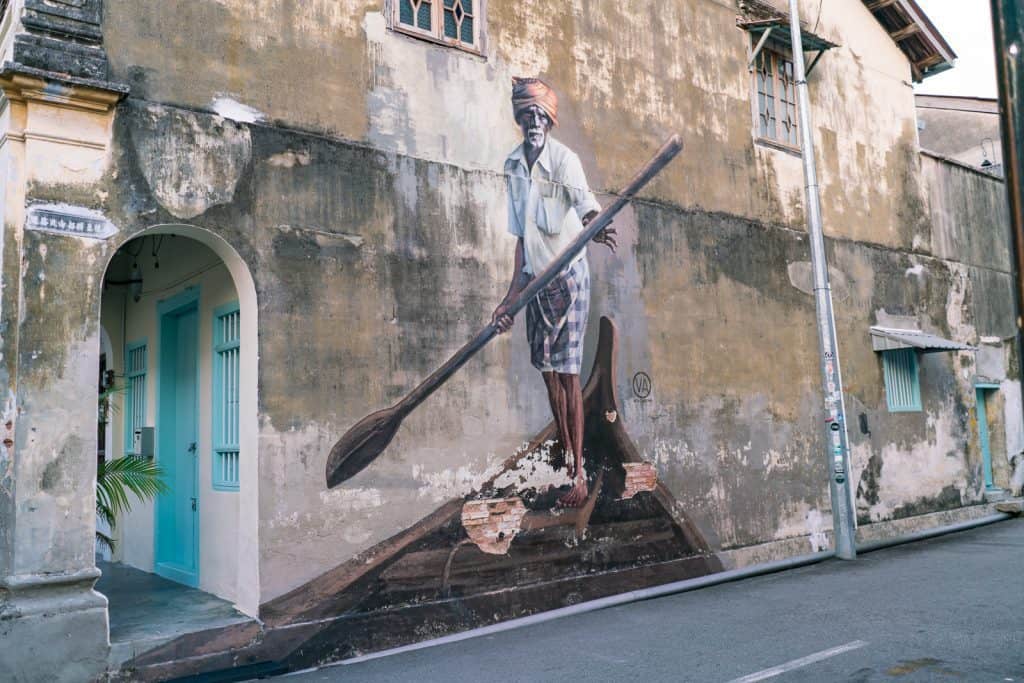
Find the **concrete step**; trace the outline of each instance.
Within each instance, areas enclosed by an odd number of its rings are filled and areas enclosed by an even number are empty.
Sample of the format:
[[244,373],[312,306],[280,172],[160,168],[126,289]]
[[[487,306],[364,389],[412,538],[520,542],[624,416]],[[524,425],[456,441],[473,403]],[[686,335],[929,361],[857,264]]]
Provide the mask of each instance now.
[[999,502],[994,506],[997,511],[1016,515],[1024,513],[1024,498],[1016,498],[1014,499],[1010,499]]
[[1010,497],[1009,496],[1008,492],[1002,489],[995,488],[991,489],[986,489],[984,493],[984,500],[988,503],[993,503],[1005,500]]

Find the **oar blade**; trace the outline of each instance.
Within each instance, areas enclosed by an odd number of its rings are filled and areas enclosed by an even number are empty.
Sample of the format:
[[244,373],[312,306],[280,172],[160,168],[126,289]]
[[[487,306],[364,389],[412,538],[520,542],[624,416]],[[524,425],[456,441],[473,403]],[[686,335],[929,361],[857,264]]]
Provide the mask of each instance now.
[[393,438],[404,416],[394,408],[388,408],[374,413],[364,418],[346,432],[333,447],[329,455],[326,468],[326,479],[328,488],[333,488],[354,476],[372,462],[382,453]]

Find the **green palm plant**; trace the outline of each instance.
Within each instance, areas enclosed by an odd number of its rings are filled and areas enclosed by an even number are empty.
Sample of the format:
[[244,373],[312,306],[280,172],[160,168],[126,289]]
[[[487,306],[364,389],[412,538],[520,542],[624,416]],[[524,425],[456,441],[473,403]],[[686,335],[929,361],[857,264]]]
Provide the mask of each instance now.
[[[112,533],[115,528],[117,518],[131,510],[132,495],[142,501],[153,498],[169,490],[162,478],[163,472],[155,462],[148,458],[127,456],[119,459],[102,461],[97,463],[96,513],[107,525]],[[115,395],[124,391],[126,386],[115,384],[113,372],[109,371],[101,380],[99,395],[99,421],[101,430],[117,406],[111,399]],[[113,552],[116,543],[111,536],[97,530],[96,541]]]
[[[158,464],[148,458],[129,456],[98,463],[96,493],[96,513],[113,532],[118,516],[131,511],[131,494],[141,500],[151,499],[169,490],[162,478],[163,473]],[[113,551],[115,543],[111,537],[97,530],[96,540]]]

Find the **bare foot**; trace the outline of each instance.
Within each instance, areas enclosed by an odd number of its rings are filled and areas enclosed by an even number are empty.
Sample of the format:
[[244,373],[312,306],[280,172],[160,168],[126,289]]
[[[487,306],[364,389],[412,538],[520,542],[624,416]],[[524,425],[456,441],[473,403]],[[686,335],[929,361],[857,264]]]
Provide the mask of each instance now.
[[582,506],[588,497],[588,489],[585,477],[581,476],[576,478],[572,487],[565,495],[558,499],[556,506],[566,508],[573,508]]

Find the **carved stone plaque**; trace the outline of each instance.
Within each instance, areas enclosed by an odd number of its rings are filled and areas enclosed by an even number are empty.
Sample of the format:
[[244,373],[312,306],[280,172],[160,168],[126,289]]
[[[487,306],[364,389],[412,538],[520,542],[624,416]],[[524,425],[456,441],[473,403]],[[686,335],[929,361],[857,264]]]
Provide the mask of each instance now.
[[30,206],[27,211],[27,229],[36,231],[77,236],[96,239],[106,239],[118,232],[117,228],[100,213],[89,209],[63,204],[42,204]]

